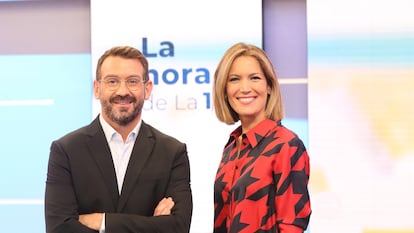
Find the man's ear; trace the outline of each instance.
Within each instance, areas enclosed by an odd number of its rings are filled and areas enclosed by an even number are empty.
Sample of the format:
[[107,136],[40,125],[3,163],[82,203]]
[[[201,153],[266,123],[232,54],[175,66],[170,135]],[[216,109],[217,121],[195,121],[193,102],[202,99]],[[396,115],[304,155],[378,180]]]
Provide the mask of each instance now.
[[153,87],[153,84],[151,80],[149,80],[143,85],[145,85],[144,90],[144,99],[147,100],[150,98]]
[[93,83],[94,95],[96,99],[99,99],[100,97],[100,91],[99,82],[95,79]]

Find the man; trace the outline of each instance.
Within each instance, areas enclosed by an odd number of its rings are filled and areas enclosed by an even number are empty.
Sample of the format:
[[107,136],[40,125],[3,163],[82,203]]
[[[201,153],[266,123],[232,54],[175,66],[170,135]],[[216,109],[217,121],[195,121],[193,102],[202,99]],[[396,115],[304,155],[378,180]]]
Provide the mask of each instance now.
[[46,233],[79,233],[86,232],[125,233],[151,232],[185,233],[189,232],[193,205],[190,184],[190,170],[186,146],[174,138],[164,134],[144,122],[141,117],[144,101],[150,97],[153,85],[148,75],[148,62],[142,53],[133,47],[119,46],[106,51],[98,61],[94,86],[94,94],[101,104],[101,114],[89,125],[68,134],[56,141],[52,142],[49,160],[45,196]]

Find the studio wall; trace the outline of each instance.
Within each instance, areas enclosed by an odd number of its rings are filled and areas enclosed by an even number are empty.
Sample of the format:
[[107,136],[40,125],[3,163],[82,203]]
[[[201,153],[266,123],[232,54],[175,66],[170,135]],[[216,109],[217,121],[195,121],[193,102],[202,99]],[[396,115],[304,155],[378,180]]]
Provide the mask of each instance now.
[[[0,82],[0,127],[3,133],[0,137],[0,223],[4,232],[44,232],[43,199],[50,142],[70,131],[89,123],[100,110],[92,94],[92,84],[96,60],[106,47],[120,43],[129,43],[141,49],[146,45],[148,54],[157,54],[169,42],[174,45],[175,58],[149,58],[153,71],[152,78],[158,80],[152,99],[145,106],[144,119],[168,133],[188,143],[192,169],[192,185],[195,192],[195,211],[191,233],[211,233],[213,213],[212,198],[213,179],[223,145],[234,126],[223,125],[216,120],[208,101],[210,83],[206,81],[206,71],[211,75],[218,59],[230,44],[242,39],[261,46],[266,50],[274,63],[281,85],[286,113],[284,124],[298,133],[308,148],[311,160],[310,190],[313,211],[308,232],[397,233],[414,232],[411,210],[414,206],[411,196],[414,185],[413,160],[414,156],[413,111],[414,18],[410,11],[414,6],[410,0],[383,1],[295,0],[265,0],[249,9],[260,15],[238,20],[219,19],[227,24],[214,28],[216,21],[207,16],[192,21],[200,22],[200,27],[195,28],[175,18],[182,9],[189,20],[196,18],[200,6],[187,1],[187,8],[180,4],[157,10],[148,11],[145,20],[136,17],[136,30],[125,30],[122,23],[105,22],[103,12],[95,11],[94,4],[111,4],[110,1],[68,0],[41,0],[37,1],[0,1]],[[177,33],[173,33],[173,27],[165,28],[164,34],[156,34],[169,22],[175,22]],[[193,69],[185,85],[181,74],[183,69]],[[216,15],[224,15],[228,6],[221,1],[215,5],[224,5]],[[122,9],[129,1],[121,0],[111,7]],[[156,106],[156,100],[167,99],[173,104]],[[246,4],[253,1],[236,1],[232,6]],[[206,2],[205,9],[210,9],[209,15],[216,13]],[[212,149],[207,153],[199,151],[206,146]],[[105,27],[111,28],[112,33],[105,36]],[[207,132],[214,132],[216,137],[212,141]],[[162,73],[170,71],[163,79]]]

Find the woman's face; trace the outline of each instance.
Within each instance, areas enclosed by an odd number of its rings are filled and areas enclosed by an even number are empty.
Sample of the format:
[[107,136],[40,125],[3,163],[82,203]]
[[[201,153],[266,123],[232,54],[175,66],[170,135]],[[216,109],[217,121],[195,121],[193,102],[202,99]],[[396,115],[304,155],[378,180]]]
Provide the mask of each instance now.
[[260,122],[266,118],[265,110],[267,101],[267,96],[269,92],[269,88],[267,84],[266,78],[262,70],[258,61],[253,56],[241,56],[235,59],[231,67],[227,78],[226,93],[230,105],[239,116],[241,123],[254,124]]

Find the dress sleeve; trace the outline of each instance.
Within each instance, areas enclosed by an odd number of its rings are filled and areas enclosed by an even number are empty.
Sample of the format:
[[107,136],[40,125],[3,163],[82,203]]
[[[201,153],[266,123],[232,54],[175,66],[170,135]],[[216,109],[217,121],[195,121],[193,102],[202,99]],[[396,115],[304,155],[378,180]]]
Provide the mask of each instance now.
[[308,184],[310,172],[309,158],[305,147],[302,141],[298,137],[294,137],[283,145],[280,153],[276,156],[276,160],[274,164],[274,178],[276,187],[275,204],[278,225],[280,233],[303,232],[307,227],[309,222],[311,211],[310,201],[308,189]]

